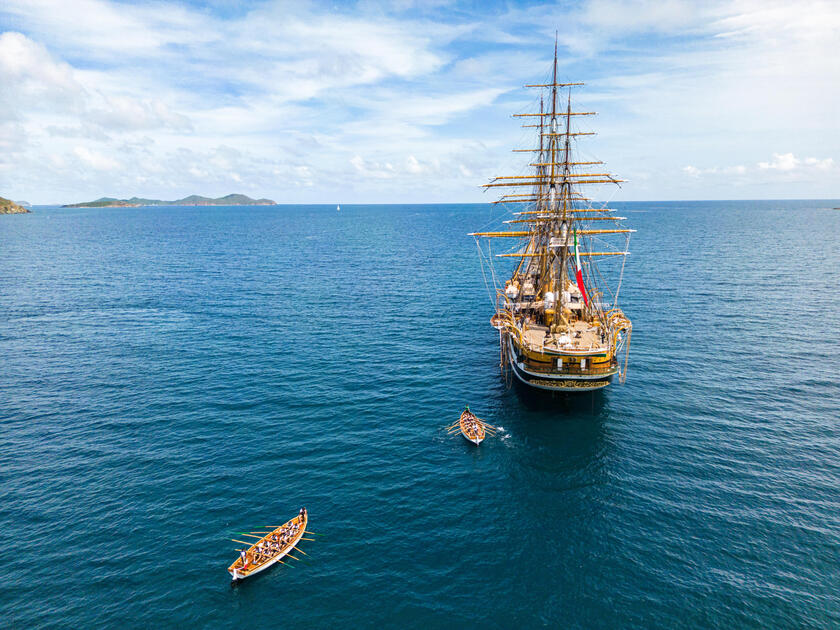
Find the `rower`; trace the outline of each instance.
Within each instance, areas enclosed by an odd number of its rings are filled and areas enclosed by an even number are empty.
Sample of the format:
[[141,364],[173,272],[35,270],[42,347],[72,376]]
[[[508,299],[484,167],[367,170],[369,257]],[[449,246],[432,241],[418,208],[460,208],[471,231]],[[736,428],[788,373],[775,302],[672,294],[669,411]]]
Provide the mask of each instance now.
[[244,568],[248,563],[247,558],[247,554],[245,550],[240,550],[240,556],[242,563],[242,568]]

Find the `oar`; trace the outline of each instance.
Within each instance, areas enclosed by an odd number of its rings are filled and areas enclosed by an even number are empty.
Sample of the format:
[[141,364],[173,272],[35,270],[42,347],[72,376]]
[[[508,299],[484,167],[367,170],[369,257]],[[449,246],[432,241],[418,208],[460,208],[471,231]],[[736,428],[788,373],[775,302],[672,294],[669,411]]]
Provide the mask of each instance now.
[[307,538],[302,537],[300,540],[311,541],[315,541],[315,539]]
[[295,567],[291,563],[283,562],[282,560],[278,559],[274,562],[293,568],[297,568]]
[[296,548],[296,552],[297,551],[301,553],[306,556],[308,556],[310,555],[302,550],[303,549]]
[[304,530],[304,534],[305,533],[318,536],[325,536],[324,534],[320,534],[306,530]]
[[248,545],[249,548],[253,546],[253,544],[245,541],[242,541],[234,539],[230,539],[231,541],[243,544]]
[[264,537],[265,536],[259,536],[247,533],[241,532],[233,532],[236,534],[260,539]]
[[296,560],[301,561],[301,559],[294,556],[289,553],[287,553],[285,557],[288,557]]

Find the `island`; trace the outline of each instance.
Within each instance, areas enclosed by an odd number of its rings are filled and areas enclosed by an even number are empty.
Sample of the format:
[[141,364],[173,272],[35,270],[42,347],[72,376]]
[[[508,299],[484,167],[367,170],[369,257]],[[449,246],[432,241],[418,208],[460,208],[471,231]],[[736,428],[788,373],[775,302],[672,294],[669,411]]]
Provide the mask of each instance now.
[[246,205],[277,205],[275,201],[268,199],[253,199],[243,194],[231,194],[220,198],[210,198],[197,195],[191,195],[182,199],[169,201],[133,197],[129,199],[120,199],[104,197],[94,201],[71,204],[67,204],[61,207],[73,208],[96,207],[130,207],[153,206],[223,206]]
[[11,200],[0,197],[0,214],[13,214],[30,213],[30,210],[18,204]]

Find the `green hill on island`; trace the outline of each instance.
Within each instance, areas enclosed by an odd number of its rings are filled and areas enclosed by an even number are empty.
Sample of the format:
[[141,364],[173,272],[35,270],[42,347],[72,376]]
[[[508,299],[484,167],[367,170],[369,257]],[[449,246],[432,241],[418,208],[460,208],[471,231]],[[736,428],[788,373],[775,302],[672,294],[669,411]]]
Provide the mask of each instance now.
[[0,197],[0,214],[6,214],[29,213],[30,210],[10,200]]
[[67,204],[61,207],[75,208],[80,207],[129,207],[152,206],[221,206],[244,205],[276,205],[275,201],[268,199],[253,199],[243,194],[231,194],[220,198],[211,198],[195,195],[191,195],[182,199],[169,201],[133,197],[129,199],[120,199],[104,197],[94,201],[71,204]]

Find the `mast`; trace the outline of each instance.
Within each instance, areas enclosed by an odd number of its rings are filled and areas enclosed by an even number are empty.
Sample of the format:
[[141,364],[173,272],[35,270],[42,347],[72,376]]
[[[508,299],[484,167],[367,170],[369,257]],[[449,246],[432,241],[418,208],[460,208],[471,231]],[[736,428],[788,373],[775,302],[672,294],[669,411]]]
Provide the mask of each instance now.
[[[557,196],[555,167],[556,159],[556,146],[557,132],[556,115],[557,73],[557,36],[555,36],[555,45],[552,78],[551,117],[549,144],[550,163],[549,190],[549,205],[548,209],[551,214],[556,213]],[[544,285],[551,287],[552,277],[553,259],[549,256],[542,256],[540,280],[545,295]],[[553,225],[543,237],[543,246],[546,253],[551,252],[551,236],[554,232]]]
[[563,300],[563,296],[565,289],[566,282],[564,277],[565,271],[565,263],[568,253],[568,225],[567,221],[568,211],[568,202],[571,195],[570,166],[569,162],[570,152],[570,127],[571,113],[570,98],[571,88],[569,88],[569,94],[567,103],[565,133],[563,169],[564,173],[562,190],[563,192],[563,208],[562,219],[560,228],[561,246],[560,273],[560,286],[558,302],[560,315],[562,318]]
[[[544,165],[538,165],[545,163],[544,132],[544,99],[541,94],[540,101],[540,119],[539,126],[540,134],[538,159],[536,169],[538,183],[537,185],[535,198],[536,200],[534,208],[539,211],[544,208],[544,204],[539,201],[545,194],[544,185],[545,187],[544,178],[546,169]],[[544,238],[545,226],[536,225],[532,228],[534,232],[529,247],[537,250],[540,240]],[[526,271],[532,271],[535,264],[532,258],[526,267]],[[537,263],[542,265],[542,260]]]

